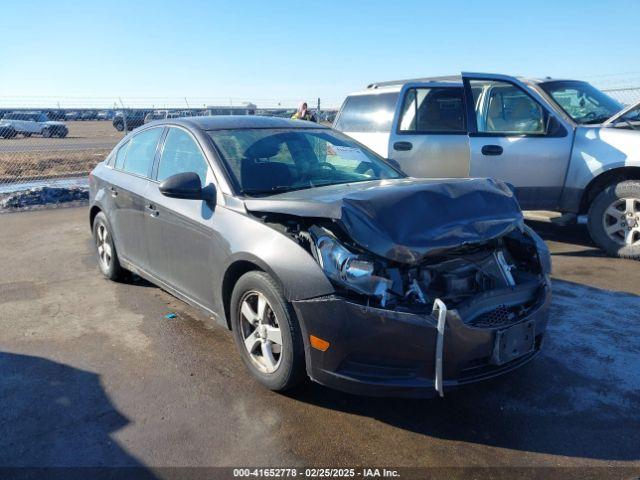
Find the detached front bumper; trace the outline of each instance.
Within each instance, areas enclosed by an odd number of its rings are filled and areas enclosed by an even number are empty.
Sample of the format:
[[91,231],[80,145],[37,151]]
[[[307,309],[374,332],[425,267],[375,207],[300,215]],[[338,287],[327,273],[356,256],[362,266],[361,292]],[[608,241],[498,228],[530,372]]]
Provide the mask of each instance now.
[[[356,394],[377,396],[430,397],[438,394],[435,388],[437,330],[437,314],[416,314],[363,306],[336,296],[292,302],[302,326],[308,375],[316,382],[340,390]],[[536,302],[523,317],[514,322],[501,324],[497,322],[490,326],[475,326],[464,318],[469,312],[453,309],[447,311],[443,339],[442,370],[444,390],[494,377],[510,371],[525,364],[539,353],[548,320],[548,309],[551,297],[548,281],[540,287]],[[532,348],[522,355],[505,359],[496,354],[498,346],[508,329],[517,325],[528,328],[534,336]],[[309,339],[310,334],[325,340],[331,345],[324,352],[311,347]]]

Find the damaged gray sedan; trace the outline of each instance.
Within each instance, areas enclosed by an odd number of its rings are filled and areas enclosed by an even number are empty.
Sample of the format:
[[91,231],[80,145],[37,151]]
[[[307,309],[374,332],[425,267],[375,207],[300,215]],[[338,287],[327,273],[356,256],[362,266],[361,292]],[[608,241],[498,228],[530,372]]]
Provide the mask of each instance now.
[[445,389],[497,376],[525,364],[540,351],[548,317],[550,257],[543,241],[525,224],[518,204],[507,184],[485,179],[411,179],[362,145],[336,131],[308,122],[256,117],[201,117],[152,122],[128,135],[90,175],[90,220],[102,273],[112,280],[132,271],[213,316],[221,324],[231,329],[241,356],[249,371],[270,390],[287,390],[307,377],[324,385],[357,394],[403,396],[442,395]]

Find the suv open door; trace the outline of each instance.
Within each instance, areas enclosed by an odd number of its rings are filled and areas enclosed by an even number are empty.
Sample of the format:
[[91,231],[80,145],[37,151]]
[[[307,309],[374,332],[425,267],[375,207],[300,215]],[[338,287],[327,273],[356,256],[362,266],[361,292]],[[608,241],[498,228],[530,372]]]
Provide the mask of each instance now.
[[573,138],[573,126],[556,114],[551,105],[539,94],[517,78],[504,75],[462,72],[470,151],[470,177],[493,177],[512,184],[515,188],[517,197],[523,209],[556,209],[562,191],[570,158]]

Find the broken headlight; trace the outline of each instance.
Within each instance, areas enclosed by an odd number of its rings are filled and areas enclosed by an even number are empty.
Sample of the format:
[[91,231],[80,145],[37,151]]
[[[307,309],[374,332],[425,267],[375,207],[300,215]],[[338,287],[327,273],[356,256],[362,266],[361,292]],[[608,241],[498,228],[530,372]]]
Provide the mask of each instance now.
[[384,304],[387,290],[391,288],[392,283],[389,279],[376,275],[374,262],[369,258],[353,253],[344,246],[331,234],[327,230],[313,226],[309,231],[313,240],[314,256],[328,278],[338,285],[361,294],[379,297]]

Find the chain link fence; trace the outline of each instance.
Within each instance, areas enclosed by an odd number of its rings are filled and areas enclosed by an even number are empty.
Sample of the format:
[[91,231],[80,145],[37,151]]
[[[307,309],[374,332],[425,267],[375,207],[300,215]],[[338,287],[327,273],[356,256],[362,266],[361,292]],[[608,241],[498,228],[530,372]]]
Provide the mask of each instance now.
[[635,87],[611,88],[603,89],[604,92],[615,99],[619,102],[626,106],[636,103],[640,100],[640,85]]
[[[125,101],[110,102],[100,98],[73,98],[57,99],[42,97],[0,97],[0,210],[18,206],[25,198],[35,204],[38,196],[47,196],[47,201],[68,201],[67,195],[76,195],[78,191],[86,191],[88,173],[97,165],[130,130],[156,119],[208,115],[270,115],[290,118],[297,108],[294,101],[270,100],[262,99],[261,106],[251,102],[242,102],[232,99],[180,99],[181,104],[174,99],[132,99]],[[335,115],[336,108],[317,108],[322,104],[318,101],[308,102],[320,122],[330,123]],[[62,102],[73,105],[73,107],[61,107]]]
[[103,160],[117,142],[124,136],[124,132],[117,131],[109,120],[77,120],[65,121],[58,124],[37,116],[46,115],[42,110],[32,111],[22,110],[8,113],[9,122],[0,121],[0,184],[0,211],[10,210],[45,204],[87,201],[87,175],[97,163]]

